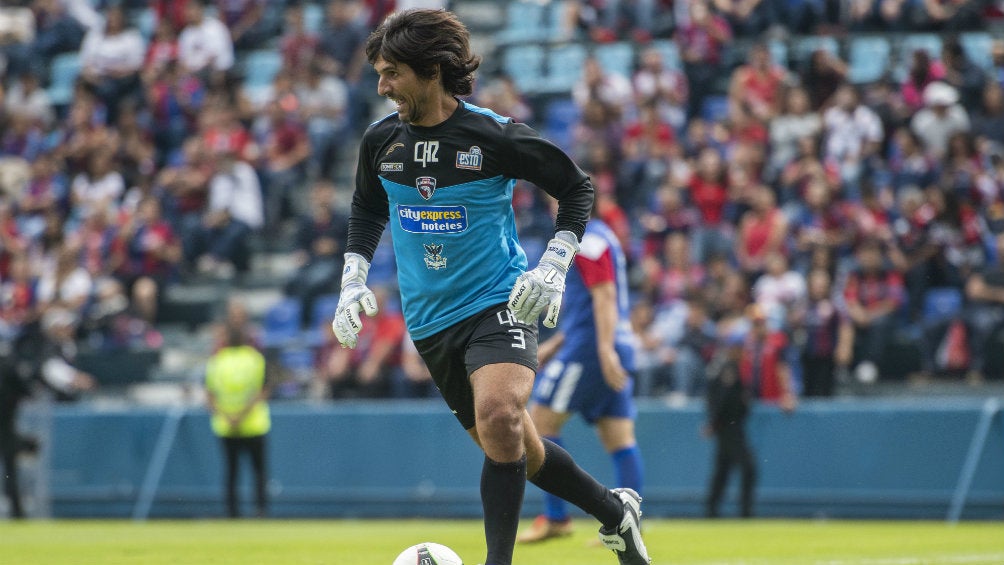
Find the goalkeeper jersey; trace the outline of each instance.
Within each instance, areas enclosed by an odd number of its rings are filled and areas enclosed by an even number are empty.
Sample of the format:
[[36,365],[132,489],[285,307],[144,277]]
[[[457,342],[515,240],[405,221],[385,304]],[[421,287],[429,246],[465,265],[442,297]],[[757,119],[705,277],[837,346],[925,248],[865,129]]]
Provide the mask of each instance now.
[[427,338],[484,309],[506,301],[517,277],[527,268],[528,260],[518,241],[512,199],[516,179],[527,179],[559,200],[556,230],[570,230],[581,239],[593,202],[593,188],[587,176],[558,147],[540,137],[532,128],[486,109],[461,101],[456,111],[445,122],[429,128],[402,123],[394,113],[369,126],[361,142],[349,228],[348,250],[371,259],[386,223],[390,224],[404,316],[412,339]]

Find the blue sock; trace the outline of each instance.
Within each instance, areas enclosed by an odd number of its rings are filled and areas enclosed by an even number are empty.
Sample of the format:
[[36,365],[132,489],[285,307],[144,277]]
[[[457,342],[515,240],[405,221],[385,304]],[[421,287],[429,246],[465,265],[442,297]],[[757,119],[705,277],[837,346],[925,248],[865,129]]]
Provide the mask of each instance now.
[[637,445],[633,445],[616,451],[610,454],[615,466],[615,479],[617,486],[630,488],[641,494],[643,481],[643,468],[640,451]]
[[[566,502],[561,498],[545,491],[544,494],[545,509],[544,514],[550,521],[563,521],[569,518],[567,506]],[[552,436],[544,436],[558,446],[563,447],[562,441],[560,437]]]

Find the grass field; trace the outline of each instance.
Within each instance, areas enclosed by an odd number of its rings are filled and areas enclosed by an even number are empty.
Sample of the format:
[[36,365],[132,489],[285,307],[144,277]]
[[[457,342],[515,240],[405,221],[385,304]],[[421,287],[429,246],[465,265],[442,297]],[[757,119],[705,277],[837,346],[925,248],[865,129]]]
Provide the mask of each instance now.
[[[390,565],[400,549],[422,541],[435,541],[453,547],[469,565],[477,565],[484,555],[480,521],[287,521],[269,520],[265,521],[155,521],[141,524],[123,521],[56,521],[0,522],[0,564],[9,565]],[[1004,565],[1004,524],[982,522],[950,526],[940,522],[716,521],[649,520],[645,524],[645,538],[655,565]],[[616,565],[616,559],[608,551],[589,544],[596,533],[592,522],[579,522],[574,536],[533,546],[516,546],[515,565]]]

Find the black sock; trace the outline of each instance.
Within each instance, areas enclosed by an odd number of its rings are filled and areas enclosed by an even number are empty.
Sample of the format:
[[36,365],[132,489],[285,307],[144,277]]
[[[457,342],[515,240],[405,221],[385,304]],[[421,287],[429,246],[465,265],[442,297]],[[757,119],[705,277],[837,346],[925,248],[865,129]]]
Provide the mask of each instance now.
[[545,456],[541,467],[535,475],[529,479],[534,485],[575,505],[596,518],[608,529],[620,525],[624,512],[622,503],[614,494],[577,465],[567,451],[543,437]]
[[484,523],[487,548],[486,564],[495,565],[511,565],[515,541],[526,482],[526,455],[519,460],[508,463],[498,463],[485,456],[481,479],[481,494],[484,513]]

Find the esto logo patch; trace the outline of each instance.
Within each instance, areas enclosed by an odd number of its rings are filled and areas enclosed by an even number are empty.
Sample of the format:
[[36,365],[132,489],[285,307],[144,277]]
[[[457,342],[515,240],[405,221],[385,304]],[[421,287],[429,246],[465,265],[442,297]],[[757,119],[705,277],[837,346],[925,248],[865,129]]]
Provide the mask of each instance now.
[[471,170],[480,171],[482,167],[483,155],[481,149],[477,146],[472,146],[468,152],[458,152],[456,158],[456,168]]
[[427,176],[424,176],[416,178],[416,186],[420,194],[425,200],[429,200],[433,195],[436,189],[437,180],[433,177]]
[[447,264],[447,259],[442,254],[443,248],[443,244],[423,244],[426,252],[424,258],[425,263],[427,267],[432,270],[439,270],[445,268]]
[[418,206],[398,205],[397,210],[400,223],[403,230],[412,233],[459,233],[465,231],[468,226],[468,218],[466,208],[462,206]]

